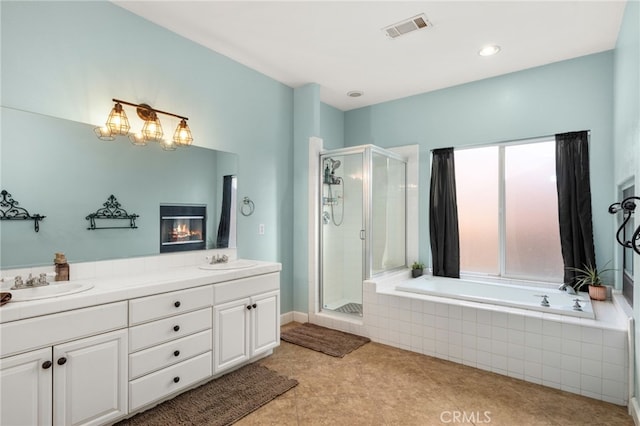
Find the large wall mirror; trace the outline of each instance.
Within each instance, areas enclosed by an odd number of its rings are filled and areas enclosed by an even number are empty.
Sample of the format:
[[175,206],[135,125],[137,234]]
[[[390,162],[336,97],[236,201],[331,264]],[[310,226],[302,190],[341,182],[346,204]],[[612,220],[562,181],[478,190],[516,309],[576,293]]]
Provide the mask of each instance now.
[[[96,138],[90,125],[3,107],[0,111],[2,118],[0,157],[0,189],[8,191],[29,213],[47,216],[40,223],[39,232],[35,232],[33,222],[24,220],[0,220],[0,268],[4,269],[53,264],[54,252],[64,252],[70,262],[94,261],[160,254],[160,204],[206,205],[206,248],[223,248],[217,245],[235,246],[235,235],[218,238],[223,201],[225,177],[237,179],[238,155],[194,146],[166,153],[154,142],[144,147],[132,146],[124,136],[112,141],[102,141]],[[90,222],[85,217],[101,208],[111,195],[115,196],[122,208],[131,214],[137,214],[136,229],[125,228],[87,230]],[[231,217],[227,217],[223,226],[235,232],[235,207]],[[117,226],[128,226],[128,221]]]

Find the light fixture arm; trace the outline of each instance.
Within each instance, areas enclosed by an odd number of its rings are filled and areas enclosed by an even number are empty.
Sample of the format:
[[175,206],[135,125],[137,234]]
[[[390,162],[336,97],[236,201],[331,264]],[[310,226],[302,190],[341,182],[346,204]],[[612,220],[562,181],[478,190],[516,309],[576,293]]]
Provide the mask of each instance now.
[[136,104],[121,100],[113,98],[112,101],[118,103],[127,105],[152,111],[156,113],[158,113],[171,116],[185,120],[188,120],[188,117],[183,116],[168,112],[156,109],[146,104]]

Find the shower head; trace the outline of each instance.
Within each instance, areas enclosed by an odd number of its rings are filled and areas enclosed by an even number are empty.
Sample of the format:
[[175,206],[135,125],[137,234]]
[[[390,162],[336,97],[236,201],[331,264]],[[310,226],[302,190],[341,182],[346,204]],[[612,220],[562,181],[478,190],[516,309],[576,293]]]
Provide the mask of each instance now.
[[332,173],[334,173],[336,169],[337,169],[340,167],[341,163],[339,160],[335,160],[331,158],[329,160],[331,161]]

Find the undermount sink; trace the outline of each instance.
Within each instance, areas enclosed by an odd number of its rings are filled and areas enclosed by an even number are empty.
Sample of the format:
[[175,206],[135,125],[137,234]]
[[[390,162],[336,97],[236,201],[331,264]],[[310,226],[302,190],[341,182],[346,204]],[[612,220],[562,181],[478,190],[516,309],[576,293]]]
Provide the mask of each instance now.
[[256,262],[248,260],[240,259],[241,260],[230,261],[226,263],[205,264],[199,266],[200,269],[213,270],[227,270],[242,269],[251,267],[256,265]]
[[49,284],[45,286],[25,288],[20,289],[10,290],[12,296],[11,301],[16,302],[35,300],[56,297],[64,296],[89,290],[89,289],[93,288],[93,284],[87,283],[64,283]]

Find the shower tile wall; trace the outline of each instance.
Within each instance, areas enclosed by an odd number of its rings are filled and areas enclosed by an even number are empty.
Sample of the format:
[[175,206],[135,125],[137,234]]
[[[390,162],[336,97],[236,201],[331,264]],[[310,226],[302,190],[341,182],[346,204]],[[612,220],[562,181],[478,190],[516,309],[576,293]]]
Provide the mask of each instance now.
[[627,330],[620,328],[602,328],[585,325],[580,321],[556,316],[551,320],[537,313],[527,315],[483,309],[376,293],[376,283],[366,281],[364,287],[364,315],[362,324],[315,316],[311,319],[318,324],[369,337],[377,342],[497,373],[620,405],[626,405],[628,400],[628,351]]

